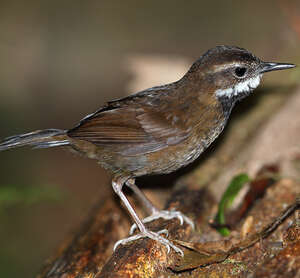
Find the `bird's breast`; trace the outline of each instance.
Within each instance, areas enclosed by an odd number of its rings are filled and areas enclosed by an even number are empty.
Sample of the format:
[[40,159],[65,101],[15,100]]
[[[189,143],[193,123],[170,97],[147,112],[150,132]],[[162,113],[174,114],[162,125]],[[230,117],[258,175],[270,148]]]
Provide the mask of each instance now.
[[226,119],[220,107],[207,107],[207,109],[202,109],[201,113],[193,115],[190,120],[189,123],[191,127],[191,131],[188,137],[184,140],[177,144],[171,145],[164,149],[156,153],[152,153],[147,156],[147,160],[152,162],[152,172],[160,174],[163,173],[169,173],[189,164],[198,158],[201,154],[218,136],[222,131],[226,123]]
[[221,115],[216,115],[205,125],[200,124],[194,128],[193,133],[184,144],[183,152],[178,155],[181,157],[183,166],[187,165],[191,163],[198,158],[219,135],[223,130],[226,123],[225,118]]

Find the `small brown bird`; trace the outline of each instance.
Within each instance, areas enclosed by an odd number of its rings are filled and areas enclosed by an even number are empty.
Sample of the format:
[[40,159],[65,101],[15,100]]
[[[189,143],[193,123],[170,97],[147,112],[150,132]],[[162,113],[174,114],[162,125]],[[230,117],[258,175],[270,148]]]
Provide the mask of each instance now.
[[[37,148],[44,148],[62,146],[68,147],[85,156],[97,160],[102,167],[111,171],[113,175],[112,182],[113,189],[123,202],[135,223],[130,232],[137,226],[140,233],[117,242],[115,246],[143,237],[147,237],[160,242],[166,246],[168,250],[173,249],[182,255],[182,250],[160,235],[168,231],[153,232],[147,229],[144,223],[161,217],[167,219],[178,218],[182,225],[183,221],[193,226],[193,222],[187,217],[177,211],[161,211],[155,207],[151,203],[135,184],[135,177],[152,174],[164,174],[172,172],[194,161],[216,138],[222,131],[228,119],[232,109],[237,102],[250,94],[259,84],[263,73],[270,71],[287,69],[296,66],[292,64],[263,62],[245,49],[232,46],[218,46],[209,50],[194,63],[186,74],[178,81],[168,84],[148,89],[118,100],[111,101],[94,113],[82,119],[76,127],[68,130],[47,129],[10,137],[0,143],[0,151],[27,145]],[[151,215],[143,220],[140,219],[122,191],[123,184],[129,186],[143,202]]]

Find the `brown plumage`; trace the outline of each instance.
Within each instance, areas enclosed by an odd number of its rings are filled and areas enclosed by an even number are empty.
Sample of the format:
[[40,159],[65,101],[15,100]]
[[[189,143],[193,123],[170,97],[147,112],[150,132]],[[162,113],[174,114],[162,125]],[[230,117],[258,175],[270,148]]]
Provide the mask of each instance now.
[[[147,230],[143,223],[162,217],[166,219],[177,217],[181,222],[185,221],[193,226],[192,221],[178,211],[160,211],[154,207],[146,197],[134,184],[135,177],[150,174],[160,174],[172,172],[194,161],[214,140],[221,133],[236,102],[247,96],[255,88],[259,85],[260,79],[264,72],[295,67],[291,64],[267,63],[262,61],[246,50],[237,47],[219,46],[210,50],[197,60],[183,78],[173,83],[148,89],[133,95],[117,100],[109,102],[97,111],[83,119],[75,128],[65,131],[53,129],[38,131],[8,138],[0,144],[0,151],[20,146],[29,145],[38,148],[61,146],[66,146],[87,157],[95,159],[105,168],[110,170],[113,175],[112,185],[114,190],[123,201],[141,233],[118,242],[123,244],[141,237],[148,237],[164,244],[168,249],[172,248],[182,255],[182,251],[165,238],[160,236],[160,232],[155,233]],[[138,217],[122,191],[124,183],[130,187],[144,203],[151,215],[142,221]]]
[[[203,95],[198,96],[195,90],[185,88],[185,82],[181,81],[161,87],[157,87],[145,92],[119,100],[111,102],[106,106],[85,119],[75,128],[66,133],[72,139],[71,144],[77,145],[77,139],[90,142],[97,146],[97,151],[89,154],[89,146],[87,150],[88,155],[99,160],[100,164],[116,173],[126,172],[133,176],[158,173],[166,173],[171,172],[192,161],[195,155],[195,159],[209,142],[211,133],[224,118],[221,105],[216,99],[209,100]],[[189,151],[185,150],[188,143]]]

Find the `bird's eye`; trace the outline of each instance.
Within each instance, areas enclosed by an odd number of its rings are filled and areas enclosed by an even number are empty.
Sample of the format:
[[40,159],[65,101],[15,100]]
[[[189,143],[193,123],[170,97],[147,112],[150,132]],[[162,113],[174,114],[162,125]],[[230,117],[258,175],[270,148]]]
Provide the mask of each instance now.
[[244,77],[247,71],[247,68],[245,67],[236,67],[234,70],[234,75],[239,78],[240,78]]

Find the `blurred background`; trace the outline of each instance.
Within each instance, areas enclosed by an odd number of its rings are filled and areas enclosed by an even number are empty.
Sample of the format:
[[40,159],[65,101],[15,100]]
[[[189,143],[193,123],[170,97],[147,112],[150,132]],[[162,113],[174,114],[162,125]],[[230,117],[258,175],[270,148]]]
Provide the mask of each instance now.
[[[193,1],[139,1],[135,0],[120,1],[60,0],[44,1],[30,0],[24,1],[2,0],[0,7],[0,138],[43,128],[71,128],[84,116],[96,110],[108,100],[121,97],[138,90],[179,79],[191,63],[208,49],[219,44],[235,45],[246,48],[262,59],[300,64],[300,1],[258,1]],[[51,256],[70,232],[75,231],[97,199],[111,196],[110,176],[93,161],[81,158],[59,149],[41,150],[19,149],[0,153],[0,277],[33,277],[47,258]],[[297,82],[297,74],[289,72],[281,72],[266,77],[263,85],[282,86]]]

